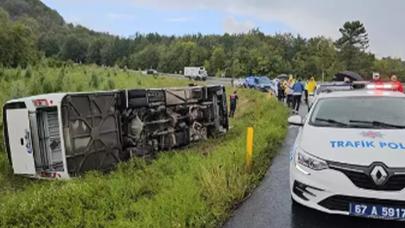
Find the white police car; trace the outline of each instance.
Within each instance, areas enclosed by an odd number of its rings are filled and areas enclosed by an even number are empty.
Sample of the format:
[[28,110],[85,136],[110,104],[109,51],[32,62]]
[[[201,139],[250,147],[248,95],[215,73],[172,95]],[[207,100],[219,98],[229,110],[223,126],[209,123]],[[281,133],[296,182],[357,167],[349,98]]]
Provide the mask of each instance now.
[[314,209],[328,213],[397,220],[405,220],[405,95],[398,92],[379,90],[358,89],[358,90],[326,92],[318,95],[310,111],[306,117],[295,116],[289,117],[289,123],[301,126],[293,150],[290,155],[290,187],[292,198],[295,202]]

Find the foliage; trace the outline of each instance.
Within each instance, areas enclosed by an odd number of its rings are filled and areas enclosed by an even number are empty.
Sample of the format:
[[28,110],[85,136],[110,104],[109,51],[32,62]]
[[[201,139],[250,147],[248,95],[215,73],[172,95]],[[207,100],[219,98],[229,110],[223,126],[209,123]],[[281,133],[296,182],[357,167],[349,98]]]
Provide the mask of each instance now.
[[[405,76],[405,62],[398,58],[394,58],[388,57],[387,58],[383,58],[379,61],[376,61],[374,64],[373,70],[379,72],[383,74],[381,75],[389,75],[396,74],[401,75],[399,76]],[[404,77],[401,78],[404,79],[405,79]]]
[[209,62],[207,69],[208,70],[216,74],[220,73],[224,68],[226,56],[224,49],[225,48],[219,47],[214,47]]
[[341,34],[341,38],[336,41],[336,45],[339,50],[338,56],[341,62],[345,64],[345,65],[348,70],[357,71],[363,74],[371,74],[370,69],[375,59],[374,55],[365,52],[368,47],[369,41],[367,32],[365,26],[359,21],[353,21],[344,23],[343,27],[339,29]]
[[[151,77],[146,77],[137,72],[131,71],[125,72],[121,70],[107,67],[103,67],[75,65],[66,64],[67,66],[59,68],[45,66],[48,64],[52,65],[55,63],[47,61],[43,66],[28,67],[27,69],[15,68],[4,68],[0,66],[0,104],[1,106],[8,100],[25,96],[34,95],[45,93],[66,91],[65,92],[100,90],[105,89],[111,89],[134,88],[188,86],[188,81],[164,77],[155,78]],[[0,112],[0,129],[3,129],[2,118],[2,112]],[[3,142],[2,131],[0,131],[0,142]],[[104,76],[107,75],[113,75],[115,72],[116,76],[112,77]],[[0,143],[0,152],[4,144]],[[26,77],[27,74],[31,74],[31,77]],[[2,188],[2,184],[0,180],[0,189]],[[83,71],[89,72],[83,75]],[[102,84],[105,79],[106,83]]]
[[363,51],[368,48],[369,41],[367,32],[365,26],[359,21],[353,21],[349,22],[349,21],[344,23],[343,27],[339,29],[340,34],[341,32],[342,37],[336,41],[337,47],[340,48],[350,47],[353,48],[353,47]]
[[38,54],[35,44],[35,38],[33,33],[27,26],[20,22],[14,22],[10,21],[8,14],[0,7],[0,63],[4,66],[10,66],[15,67],[19,65],[21,66],[25,66],[36,61]]
[[[365,26],[359,21],[346,22],[340,30],[342,36],[336,42],[324,37],[305,38],[288,34],[265,35],[258,29],[254,29],[246,34],[204,35],[198,34],[178,37],[161,35],[155,33],[145,34],[137,33],[129,38],[122,38],[107,34],[95,32],[79,25],[66,24],[63,19],[57,12],[50,9],[39,0],[1,0],[0,5],[5,11],[0,11],[0,24],[5,25],[0,27],[0,65],[11,66],[34,64],[38,58],[37,46],[41,54],[46,57],[61,60],[67,60],[78,63],[92,63],[108,66],[117,66],[138,70],[151,68],[168,73],[182,73],[185,66],[205,66],[209,74],[230,77],[243,77],[249,75],[267,75],[273,77],[281,73],[293,74],[299,77],[306,78],[310,76],[329,79],[338,71],[345,70],[351,70],[356,71],[366,77],[371,75],[371,70],[384,64],[371,53],[367,52],[369,41]],[[394,71],[401,77],[405,67],[401,68]],[[10,13],[11,22],[6,12]]]
[[87,40],[74,35],[70,35],[65,41],[61,49],[60,55],[63,60],[73,60],[74,62],[81,63],[85,62],[87,54],[88,45]]

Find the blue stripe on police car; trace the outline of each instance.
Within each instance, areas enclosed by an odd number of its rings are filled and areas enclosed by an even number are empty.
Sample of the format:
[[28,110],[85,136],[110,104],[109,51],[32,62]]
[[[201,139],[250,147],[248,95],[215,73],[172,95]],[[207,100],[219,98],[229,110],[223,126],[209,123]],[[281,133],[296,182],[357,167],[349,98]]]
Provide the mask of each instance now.
[[405,150],[405,145],[402,143],[391,142],[383,141],[362,140],[353,141],[351,140],[331,140],[330,143],[331,148],[373,148],[386,149],[401,150]]

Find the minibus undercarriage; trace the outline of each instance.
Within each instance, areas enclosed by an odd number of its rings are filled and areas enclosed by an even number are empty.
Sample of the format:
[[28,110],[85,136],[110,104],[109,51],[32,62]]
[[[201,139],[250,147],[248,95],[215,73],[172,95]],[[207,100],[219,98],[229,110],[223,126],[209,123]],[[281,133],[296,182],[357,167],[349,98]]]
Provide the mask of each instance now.
[[[213,136],[225,133],[228,129],[227,107],[225,90],[223,86],[207,86],[205,87],[193,87],[177,89],[138,89],[107,92],[81,93],[65,94],[58,105],[50,105],[47,100],[47,96],[43,94],[45,105],[41,103],[32,110],[28,110],[28,120],[29,130],[16,130],[16,134],[12,128],[20,128],[16,126],[10,126],[14,120],[12,116],[19,113],[24,117],[24,107],[14,107],[15,101],[4,105],[5,139],[11,163],[16,174],[29,174],[34,169],[39,176],[48,177],[58,172],[67,172],[71,176],[79,175],[90,170],[111,170],[118,162],[127,160],[133,156],[152,157],[159,151],[180,147]],[[27,157],[20,157],[22,151],[32,152],[34,167],[18,173],[20,161],[25,159],[25,164],[31,160]],[[31,102],[39,102],[28,98],[23,98],[24,103]]]

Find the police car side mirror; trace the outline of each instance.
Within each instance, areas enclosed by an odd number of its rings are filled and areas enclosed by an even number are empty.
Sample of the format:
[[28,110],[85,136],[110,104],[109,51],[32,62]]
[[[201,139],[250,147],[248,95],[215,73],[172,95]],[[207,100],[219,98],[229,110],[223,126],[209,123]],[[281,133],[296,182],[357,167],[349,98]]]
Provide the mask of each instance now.
[[304,124],[303,125],[303,120],[301,116],[299,115],[295,115],[288,118],[288,123],[291,125],[299,126],[303,126]]

